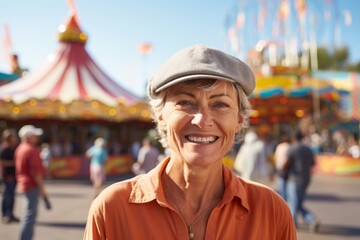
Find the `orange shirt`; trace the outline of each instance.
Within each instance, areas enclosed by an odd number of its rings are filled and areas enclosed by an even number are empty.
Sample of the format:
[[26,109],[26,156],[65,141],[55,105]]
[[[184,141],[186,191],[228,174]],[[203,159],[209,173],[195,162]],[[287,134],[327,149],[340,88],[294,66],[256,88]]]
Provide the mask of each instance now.
[[[84,235],[85,240],[91,239],[95,240],[104,239],[112,240],[123,239],[171,239],[188,240],[189,236],[186,224],[177,212],[171,209],[164,195],[164,190],[161,180],[161,176],[170,158],[167,158],[153,170],[146,174],[124,181],[113,184],[104,190],[93,202],[90,208]],[[250,240],[254,239],[265,240],[296,240],[296,229],[287,205],[279,195],[272,190],[262,185],[240,179],[233,174],[231,170],[224,166],[223,171],[226,188],[222,199],[210,215],[207,226],[205,239],[209,240],[216,239],[243,239]]]

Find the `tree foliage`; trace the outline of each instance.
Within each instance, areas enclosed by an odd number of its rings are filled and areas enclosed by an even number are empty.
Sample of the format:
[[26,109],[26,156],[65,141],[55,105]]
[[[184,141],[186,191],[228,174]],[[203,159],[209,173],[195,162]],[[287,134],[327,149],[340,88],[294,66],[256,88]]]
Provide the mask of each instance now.
[[333,49],[329,50],[328,48],[322,47],[318,47],[317,51],[318,69],[321,70],[328,70],[347,71],[351,71],[360,72],[360,61],[354,64],[350,63],[349,60],[349,50],[347,46],[342,46],[344,47],[340,47]]

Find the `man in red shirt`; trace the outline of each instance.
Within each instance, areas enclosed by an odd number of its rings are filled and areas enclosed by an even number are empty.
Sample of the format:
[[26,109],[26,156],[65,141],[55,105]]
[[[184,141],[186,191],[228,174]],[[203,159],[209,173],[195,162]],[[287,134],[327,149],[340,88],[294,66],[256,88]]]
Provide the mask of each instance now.
[[18,190],[24,195],[25,201],[24,217],[21,219],[20,240],[32,239],[37,213],[37,209],[40,195],[43,199],[47,199],[47,195],[45,191],[44,182],[45,169],[43,167],[39,149],[36,146],[39,140],[39,136],[42,136],[43,130],[30,125],[24,125],[19,131],[19,136],[21,139],[21,143],[18,147],[15,152],[16,176]]

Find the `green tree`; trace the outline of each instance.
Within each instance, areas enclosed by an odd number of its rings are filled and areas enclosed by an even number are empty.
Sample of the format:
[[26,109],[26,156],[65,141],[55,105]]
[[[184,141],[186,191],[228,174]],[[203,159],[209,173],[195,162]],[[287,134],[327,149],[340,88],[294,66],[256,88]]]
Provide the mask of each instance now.
[[[329,53],[327,49],[328,48],[323,47],[319,47],[317,50],[318,70],[326,70],[330,68],[333,64],[333,59],[331,55]],[[311,59],[310,60],[311,62]]]
[[356,72],[360,73],[360,61],[355,64],[351,64],[347,66],[347,70],[349,71]]
[[345,70],[345,69],[349,55],[349,52],[348,47],[344,46],[343,47],[335,48],[335,50],[333,54],[334,62],[332,63],[336,64],[332,67],[335,68],[337,70]]
[[347,46],[338,47],[333,50],[329,50],[328,48],[321,46],[317,49],[318,70],[328,70],[349,71],[354,71],[359,72],[360,70],[360,62],[353,64],[349,63],[348,58],[349,60],[349,50]]

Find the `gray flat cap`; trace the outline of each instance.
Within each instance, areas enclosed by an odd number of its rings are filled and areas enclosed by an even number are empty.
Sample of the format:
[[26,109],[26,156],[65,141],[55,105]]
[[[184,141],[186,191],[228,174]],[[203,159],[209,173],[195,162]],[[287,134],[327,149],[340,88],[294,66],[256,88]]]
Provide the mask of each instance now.
[[247,96],[250,96],[255,87],[255,77],[249,66],[237,58],[218,50],[202,45],[196,45],[179,51],[163,64],[154,74],[150,79],[148,83],[148,95],[150,98],[156,96],[156,94],[165,89],[181,82],[198,79],[202,79],[206,78],[224,80],[239,84]]

